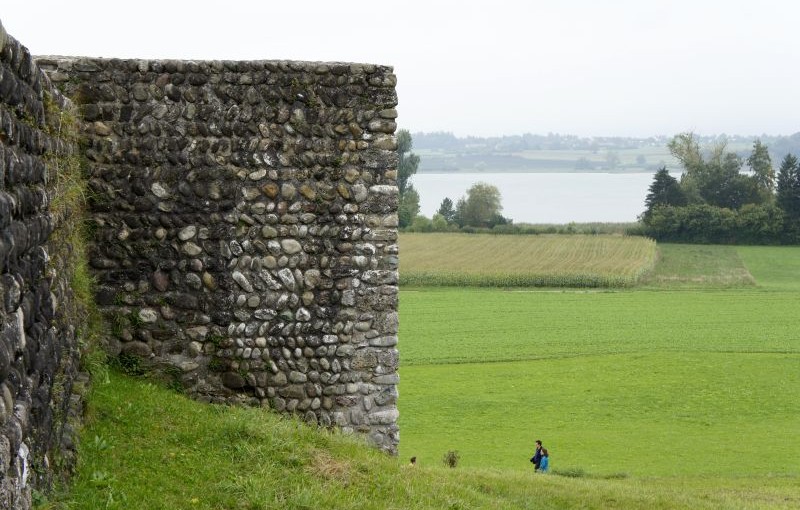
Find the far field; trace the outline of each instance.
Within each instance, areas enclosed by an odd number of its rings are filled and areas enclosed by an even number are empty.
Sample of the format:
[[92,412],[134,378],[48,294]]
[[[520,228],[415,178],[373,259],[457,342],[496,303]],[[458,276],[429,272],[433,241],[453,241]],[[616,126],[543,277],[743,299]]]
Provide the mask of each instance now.
[[[463,465],[527,470],[534,439],[541,438],[552,448],[554,470],[600,476],[656,477],[661,483],[718,486],[746,477],[768,486],[800,478],[800,398],[800,316],[796,313],[800,287],[800,248],[660,245],[660,261],[639,288],[618,290],[520,289],[512,290],[403,287],[401,291],[401,456],[417,455],[423,463],[437,463],[447,450],[459,450]],[[400,238],[403,257],[411,250],[404,235]]]
[[632,285],[653,268],[656,257],[655,241],[640,237],[565,235],[520,235],[516,236],[483,234],[468,235],[443,233],[425,234],[402,233],[400,240],[401,255],[400,276],[402,286],[458,286],[557,287],[619,287]]
[[[669,152],[665,145],[615,150],[600,149],[594,150],[571,149],[567,150],[546,150],[498,151],[487,152],[471,151],[415,150],[421,157],[422,162],[420,171],[425,172],[555,172],[590,172],[594,171],[633,172],[651,172],[664,164],[673,169],[679,168],[679,164]],[[609,163],[614,160],[613,166]]]
[[[653,172],[664,165],[670,170],[680,171],[680,163],[669,153],[666,140],[660,143],[648,143],[615,148],[604,146],[582,149],[577,148],[526,150],[487,145],[458,148],[415,148],[414,152],[421,156],[420,172],[568,172]],[[753,140],[730,141],[727,147],[746,158],[752,148]]]

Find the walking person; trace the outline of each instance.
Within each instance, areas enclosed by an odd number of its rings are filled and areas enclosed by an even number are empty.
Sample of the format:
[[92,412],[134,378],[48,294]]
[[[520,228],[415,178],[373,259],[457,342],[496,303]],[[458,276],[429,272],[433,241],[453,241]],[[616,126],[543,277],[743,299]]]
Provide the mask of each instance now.
[[533,456],[530,460],[534,465],[535,472],[539,470],[542,457],[542,444],[541,440],[535,440],[536,446],[535,451]]
[[549,472],[549,453],[547,449],[543,448],[541,452],[541,458],[539,468],[539,473],[545,473]]

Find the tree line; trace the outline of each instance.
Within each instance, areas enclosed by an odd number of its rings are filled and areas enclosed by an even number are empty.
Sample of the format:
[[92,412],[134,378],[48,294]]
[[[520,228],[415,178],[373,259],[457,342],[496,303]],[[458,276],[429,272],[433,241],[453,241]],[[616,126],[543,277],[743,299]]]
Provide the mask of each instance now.
[[716,142],[704,151],[697,137],[692,133],[684,133],[674,136],[667,146],[673,156],[680,161],[684,171],[678,180],[663,167],[656,172],[645,202],[646,209],[640,217],[644,234],[661,241],[697,243],[750,244],[796,244],[800,242],[800,166],[796,157],[790,153],[785,156],[776,176],[767,146],[757,139],[749,156],[745,159],[728,150],[724,141]]
[[[800,244],[800,161],[791,153],[786,154],[776,175],[768,147],[759,139],[754,140],[751,152],[746,158],[728,149],[724,137],[702,146],[700,138],[692,133],[682,133],[673,137],[667,144],[669,151],[681,164],[683,171],[679,179],[672,177],[664,166],[656,172],[645,202],[645,211],[639,216],[640,224],[628,233],[646,235],[661,241],[696,243],[746,244]],[[400,193],[398,216],[400,228],[412,231],[449,231],[530,234],[542,233],[542,229],[535,226],[514,225],[511,219],[503,217],[500,192],[494,185],[477,182],[461,197],[455,201],[446,197],[432,218],[420,215],[419,196],[410,179],[416,173],[420,158],[412,152],[413,142],[409,131],[401,130],[397,135],[399,159],[397,180]]]

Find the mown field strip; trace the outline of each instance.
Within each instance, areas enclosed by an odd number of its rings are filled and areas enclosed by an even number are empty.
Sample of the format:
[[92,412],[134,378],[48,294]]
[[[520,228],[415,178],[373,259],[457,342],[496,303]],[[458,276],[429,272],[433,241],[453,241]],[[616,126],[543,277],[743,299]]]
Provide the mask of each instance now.
[[400,290],[400,348],[404,365],[516,360],[629,352],[679,351],[800,352],[800,342],[796,292],[747,289],[736,290],[682,291],[657,290],[581,292],[519,292],[494,289],[468,289],[434,289]]
[[446,234],[425,234],[403,233],[400,237],[400,285],[516,286],[619,287],[633,285],[643,274],[652,269],[655,259],[655,242],[641,237],[562,235],[521,236]]
[[[643,285],[664,288],[693,288],[752,286],[757,282],[743,261],[739,251],[745,247],[713,245],[659,244],[658,246],[658,259],[653,271],[641,280]],[[772,254],[770,258],[780,254],[779,247],[755,247],[763,253]],[[776,265],[782,264],[780,260],[776,260]],[[778,258],[784,258],[781,254]]]

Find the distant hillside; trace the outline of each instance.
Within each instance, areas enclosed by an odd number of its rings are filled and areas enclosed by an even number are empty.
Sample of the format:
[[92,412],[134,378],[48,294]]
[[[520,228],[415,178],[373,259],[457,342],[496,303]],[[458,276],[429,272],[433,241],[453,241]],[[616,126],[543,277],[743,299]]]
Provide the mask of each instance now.
[[[583,137],[550,133],[546,135],[527,134],[497,137],[458,137],[448,132],[423,133],[413,133],[414,151],[421,156],[419,172],[653,172],[662,166],[678,172],[679,166],[666,147],[671,136],[658,136],[643,138],[617,137]],[[725,139],[730,148],[746,158],[750,151],[754,140],[758,138],[769,147],[776,168],[787,153],[800,154],[800,131],[790,136],[758,136],[724,135],[698,137],[704,146]]]

